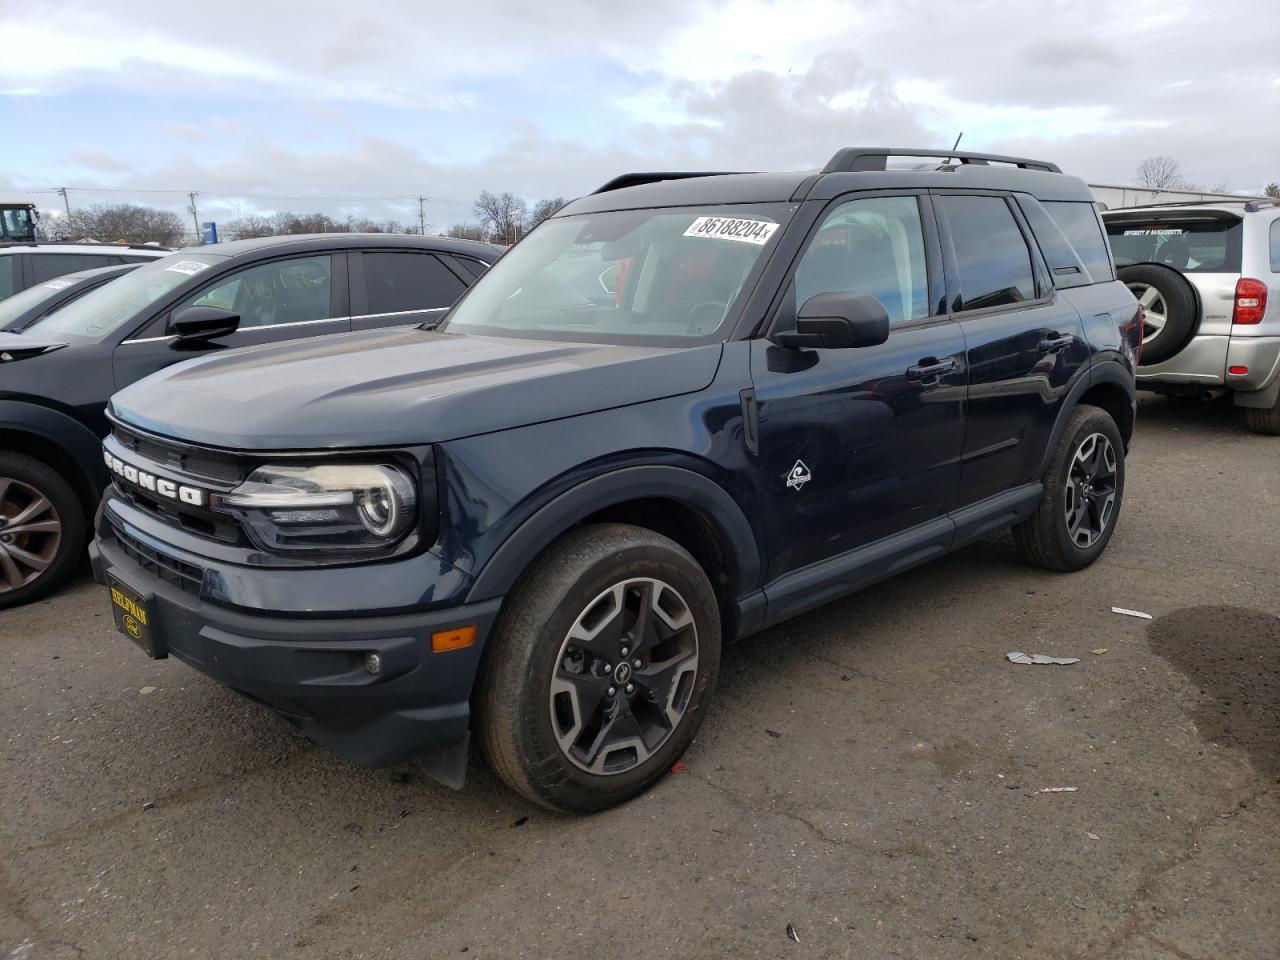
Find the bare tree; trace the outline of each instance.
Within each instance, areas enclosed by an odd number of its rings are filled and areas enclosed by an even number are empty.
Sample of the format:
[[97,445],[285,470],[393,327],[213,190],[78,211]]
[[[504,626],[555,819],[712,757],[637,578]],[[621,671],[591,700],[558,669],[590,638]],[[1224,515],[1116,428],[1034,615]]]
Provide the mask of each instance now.
[[175,212],[129,204],[96,204],[89,207],[77,209],[60,221],[60,231],[67,240],[92,239],[109,242],[147,243],[154,242],[167,246],[178,245],[184,233],[184,221]]
[[508,191],[496,196],[485,189],[478,197],[473,207],[473,212],[495,241],[511,244],[516,242],[524,232],[527,215],[526,202]]
[[222,230],[223,236],[229,239],[243,239],[269,236],[320,233],[370,232],[377,233],[404,233],[411,232],[409,228],[393,220],[378,221],[367,218],[348,217],[344,222],[321,213],[301,214],[283,211],[268,216],[257,214],[243,216],[228,222]]
[[1144,159],[1135,173],[1138,186],[1153,190],[1173,190],[1186,189],[1189,185],[1182,175],[1178,161],[1168,156],[1158,155]]
[[274,226],[270,218],[259,214],[251,214],[228,221],[221,229],[221,237],[228,240],[250,239],[277,235]]
[[534,206],[526,227],[526,232],[553,215],[567,203],[562,196],[538,201]]
[[1273,198],[1280,199],[1280,182],[1270,182],[1265,188],[1264,192],[1266,196]]
[[451,226],[446,232],[446,236],[453,238],[481,241],[486,239],[484,228],[479,225],[470,223],[458,223]]

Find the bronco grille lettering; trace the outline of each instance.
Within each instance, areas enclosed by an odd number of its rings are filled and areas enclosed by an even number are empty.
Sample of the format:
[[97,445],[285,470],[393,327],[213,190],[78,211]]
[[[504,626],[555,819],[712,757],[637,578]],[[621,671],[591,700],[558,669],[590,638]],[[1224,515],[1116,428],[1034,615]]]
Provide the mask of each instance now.
[[209,495],[203,489],[179,483],[141,469],[120,459],[104,449],[104,462],[115,476],[148,491],[156,493],[166,498],[195,506],[206,506]]

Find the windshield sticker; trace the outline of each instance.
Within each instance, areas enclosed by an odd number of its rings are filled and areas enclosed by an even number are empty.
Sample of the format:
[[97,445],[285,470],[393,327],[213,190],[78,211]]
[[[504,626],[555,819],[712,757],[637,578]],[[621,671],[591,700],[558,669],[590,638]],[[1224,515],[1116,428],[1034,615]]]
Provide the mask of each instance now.
[[62,290],[74,285],[75,281],[59,279],[55,279],[42,284],[45,288],[57,291]]
[[707,237],[747,243],[755,245],[764,245],[778,227],[777,223],[758,220],[704,216],[696,218],[683,235],[689,237]]
[[1127,229],[1123,232],[1125,236],[1181,236],[1185,234],[1185,230],[1178,228],[1144,228],[1140,229]]
[[166,271],[182,273],[189,276],[193,276],[208,268],[209,264],[203,263],[198,261],[182,260],[166,267]]

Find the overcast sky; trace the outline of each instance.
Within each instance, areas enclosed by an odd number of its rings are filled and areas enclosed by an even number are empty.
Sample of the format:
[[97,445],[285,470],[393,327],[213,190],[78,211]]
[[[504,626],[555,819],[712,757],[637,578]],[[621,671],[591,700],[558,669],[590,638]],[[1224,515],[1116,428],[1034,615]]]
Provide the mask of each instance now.
[[215,3],[0,1],[0,195],[32,199],[51,212],[62,199],[39,188],[74,187],[72,204],[126,200],[182,209],[185,190],[199,190],[201,219],[227,219],[241,212],[287,209],[417,220],[417,194],[426,194],[428,222],[439,227],[467,219],[479,189],[510,190],[530,199],[583,194],[619,172],[640,169],[799,169],[819,166],[842,144],[949,147],[960,130],[967,148],[1045,157],[1094,182],[1130,183],[1142,158],[1167,153],[1193,182],[1247,191],[1280,178],[1280,17],[1274,0],[1079,2],[892,0],[765,2],[761,0],[567,0],[477,3],[226,0]]

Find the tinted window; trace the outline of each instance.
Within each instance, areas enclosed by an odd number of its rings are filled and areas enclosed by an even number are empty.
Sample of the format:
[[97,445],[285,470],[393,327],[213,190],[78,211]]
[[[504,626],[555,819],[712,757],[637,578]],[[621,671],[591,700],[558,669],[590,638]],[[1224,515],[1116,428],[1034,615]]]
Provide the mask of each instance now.
[[1240,220],[1198,219],[1159,219],[1143,220],[1126,218],[1108,220],[1106,228],[1117,266],[1143,262],[1160,263],[1186,273],[1239,272],[1241,265],[1241,224]]
[[32,254],[31,259],[35,283],[39,283],[68,273],[105,266],[109,266],[110,256],[79,254]]
[[977,309],[1018,303],[1035,299],[1035,288],[1029,251],[1022,234],[1005,200],[995,197],[950,195],[939,197],[950,229],[957,259],[960,287],[960,309]]
[[174,314],[189,306],[212,306],[238,312],[241,328],[259,327],[326,319],[331,315],[331,256],[324,255],[275,261],[241,270],[207,288],[175,309]]
[[363,253],[363,262],[368,301],[368,313],[383,314],[446,307],[450,306],[466,288],[465,284],[442,263],[431,254],[399,252]]
[[1045,202],[1044,206],[1055,220],[1074,248],[1095,282],[1103,282],[1114,279],[1110,255],[1104,235],[1098,221],[1094,205],[1086,202]]
[[[1028,223],[1043,256],[1051,272],[1055,286],[1060,289],[1086,285],[1093,281],[1082,260],[1059,226],[1038,200],[1028,197],[1019,197],[1016,201]],[[1098,280],[1107,280],[1108,276],[1101,276]]]
[[797,268],[795,278],[796,302],[800,306],[812,295],[827,292],[851,292],[872,294],[883,304],[892,323],[901,323],[928,316],[928,289],[923,237],[918,202],[915,197],[881,197],[856,200],[840,204],[823,222]]
[[1272,222],[1270,229],[1270,263],[1272,272],[1280,273],[1280,219],[1277,219]]
[[19,258],[15,256],[0,256],[0,301],[12,295],[18,290],[18,272]]
[[449,255],[442,258],[451,262],[462,269],[466,273],[476,278],[483,274],[489,265],[473,258],[454,255]]

